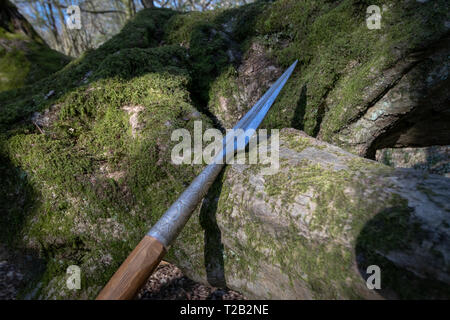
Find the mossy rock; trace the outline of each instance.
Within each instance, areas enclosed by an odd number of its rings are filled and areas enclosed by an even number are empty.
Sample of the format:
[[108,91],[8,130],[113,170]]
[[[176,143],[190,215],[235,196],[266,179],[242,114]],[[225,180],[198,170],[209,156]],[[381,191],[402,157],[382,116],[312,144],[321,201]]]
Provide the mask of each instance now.
[[[426,299],[450,297],[449,224],[449,208],[446,199],[450,190],[449,180],[441,176],[427,174],[409,169],[393,169],[373,161],[360,158],[334,146],[321,142],[293,129],[283,129],[280,135],[280,170],[271,176],[262,174],[263,165],[230,165],[224,171],[173,247],[170,259],[182,268],[189,277],[213,285],[225,285],[252,298],[267,299]],[[365,284],[370,275],[366,268],[375,264],[381,268],[381,289],[370,290]],[[190,230],[200,224],[204,231],[194,235]]]
[[[0,218],[1,239],[11,246],[33,248],[46,262],[45,272],[29,284],[23,291],[24,296],[35,298],[93,298],[144,233],[161,215],[203,166],[174,165],[171,161],[171,150],[176,142],[171,140],[171,131],[184,127],[192,132],[194,121],[201,120],[205,129],[212,126],[210,120],[195,109],[188,89],[191,81],[186,62],[186,49],[172,45],[155,47],[159,40],[150,36],[154,26],[174,13],[167,10],[151,10],[140,13],[121,33],[98,49],[74,61],[61,71],[32,85],[2,94],[1,101],[8,107],[2,117],[1,150],[2,162],[1,173],[4,180],[2,186],[1,211],[7,213]],[[72,263],[82,268],[82,290],[72,292],[65,287],[66,269]],[[134,40],[122,41],[132,29],[142,34]]]
[[0,6],[1,16],[2,20],[0,24],[0,92],[21,87],[24,85],[33,83],[63,68],[71,59],[63,54],[49,48],[33,28],[19,12],[15,6],[8,1],[3,1]]
[[[252,45],[256,43],[264,45],[266,54],[275,61],[274,67],[285,69],[298,58],[299,64],[262,125],[268,128],[278,128],[293,127],[304,131],[310,135],[343,147],[356,154],[374,159],[376,150],[387,147],[426,146],[448,143],[449,133],[446,124],[450,118],[447,106],[450,98],[445,90],[449,85],[448,66],[449,45],[448,36],[449,7],[446,1],[423,2],[413,1],[310,1],[280,0],[272,3],[261,1],[217,18],[216,23],[233,38],[238,40],[243,57],[250,54]],[[243,76],[239,72],[239,63],[233,70],[225,69],[212,85],[210,91],[210,111],[219,119],[225,119],[238,102],[236,98],[244,95],[248,88],[238,85]],[[369,5],[378,5],[381,11],[381,29],[369,30],[366,24],[366,11]],[[229,109],[220,108],[219,100],[228,101]],[[222,121],[222,125],[229,127],[230,122]],[[253,85],[260,85],[256,76]],[[241,113],[251,108],[249,103]],[[247,17],[246,12],[251,12],[252,18]],[[270,80],[275,81],[277,74]],[[246,28],[242,27],[247,20]]]

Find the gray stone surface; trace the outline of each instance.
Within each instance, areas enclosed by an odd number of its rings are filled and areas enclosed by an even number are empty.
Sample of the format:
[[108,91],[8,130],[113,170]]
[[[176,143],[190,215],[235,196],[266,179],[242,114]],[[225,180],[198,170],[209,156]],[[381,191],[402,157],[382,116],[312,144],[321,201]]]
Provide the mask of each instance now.
[[432,147],[418,148],[389,148],[378,150],[376,154],[376,160],[387,165],[400,168],[412,168],[435,174],[443,175],[450,179],[450,146],[430,146]]
[[[171,258],[190,278],[200,281],[225,285],[251,298],[275,299],[428,298],[449,298],[450,272],[450,207],[448,201],[450,194],[450,179],[410,169],[394,169],[377,162],[357,157],[336,147],[309,137],[297,130],[286,129],[281,131],[280,172],[270,176],[261,176],[261,166],[233,165],[228,167],[190,222],[191,226],[200,222],[204,231],[196,234],[184,232],[174,245]],[[382,290],[369,290],[366,285],[367,269],[371,264],[381,267]]]

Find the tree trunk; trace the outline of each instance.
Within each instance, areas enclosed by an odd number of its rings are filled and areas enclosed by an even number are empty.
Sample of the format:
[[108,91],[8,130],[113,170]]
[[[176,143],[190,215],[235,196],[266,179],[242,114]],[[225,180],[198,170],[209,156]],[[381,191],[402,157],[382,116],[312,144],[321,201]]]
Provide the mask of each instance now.
[[144,8],[154,8],[154,5],[153,0],[141,0],[141,4],[142,4]]
[[76,56],[76,52],[74,55],[72,52],[75,46],[74,45],[71,35],[66,26],[66,22],[64,16],[64,15],[60,6],[57,6],[57,10],[59,18],[62,23],[61,22],[62,27],[62,31],[61,38],[63,43],[63,47],[66,55],[71,55]]
[[[173,247],[172,260],[191,278],[218,286],[227,286],[243,293],[252,298],[270,299],[434,298],[450,298],[450,285],[450,218],[449,214],[450,180],[442,176],[432,175],[409,169],[393,169],[376,162],[355,156],[339,148],[309,137],[294,129],[282,129],[280,137],[280,171],[273,175],[261,175],[262,166],[229,165],[212,190]],[[370,290],[366,284],[376,284],[369,266],[380,267],[381,290]],[[198,223],[202,226],[204,233],[195,231]]]

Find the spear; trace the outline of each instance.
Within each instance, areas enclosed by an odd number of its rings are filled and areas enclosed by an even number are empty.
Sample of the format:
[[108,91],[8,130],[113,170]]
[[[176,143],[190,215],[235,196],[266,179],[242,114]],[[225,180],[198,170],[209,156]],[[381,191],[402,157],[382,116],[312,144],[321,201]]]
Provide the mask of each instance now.
[[[156,268],[171,245],[185,225],[196,207],[206,194],[225,164],[225,160],[229,155],[244,150],[250,139],[247,134],[243,139],[233,134],[227,134],[224,139],[222,149],[208,166],[200,173],[143,238],[123,263],[99,294],[96,300],[124,300],[133,298]],[[280,92],[291,75],[298,61],[295,61],[236,125],[233,131],[241,130],[242,134],[256,131]],[[234,142],[236,137],[238,143]]]

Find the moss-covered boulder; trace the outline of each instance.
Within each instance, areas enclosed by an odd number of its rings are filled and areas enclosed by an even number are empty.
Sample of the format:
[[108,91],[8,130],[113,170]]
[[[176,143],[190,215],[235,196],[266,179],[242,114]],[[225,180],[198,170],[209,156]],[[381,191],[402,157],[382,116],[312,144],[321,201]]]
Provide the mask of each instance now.
[[8,90],[20,87],[25,84],[29,84],[41,79],[59,70],[67,64],[71,59],[62,54],[49,48],[43,40],[9,0],[2,0],[0,3],[0,91]]
[[[305,299],[450,298],[450,268],[450,220],[448,199],[450,195],[450,179],[440,176],[427,174],[410,169],[394,169],[370,160],[363,159],[346,152],[339,148],[312,138],[295,129],[282,129],[280,136],[280,170],[273,175],[262,175],[262,165],[232,165],[228,166],[207,197],[171,250],[170,260],[176,263],[193,279],[217,285],[225,285],[243,293],[248,297],[267,299]],[[369,290],[365,282],[374,271],[367,271],[372,264],[381,268],[381,290]],[[192,234],[191,226],[201,225],[204,230]]]
[[[173,129],[184,128],[192,131],[194,120],[201,120],[205,129],[211,126],[211,121],[194,107],[188,89],[191,82],[184,48],[172,45],[156,46],[160,40],[153,33],[155,26],[175,13],[168,10],[150,10],[142,13],[119,34],[98,49],[74,61],[61,71],[32,85],[0,94],[0,103],[5,109],[0,120],[0,144],[1,158],[0,173],[2,177],[0,204],[2,213],[0,217],[1,241],[11,246],[31,250],[45,260],[44,273],[25,282],[21,297],[40,298],[93,298],[140,238],[199,172],[202,166],[174,165],[171,161],[171,149],[176,142],[170,140]],[[66,288],[66,270],[69,265],[78,265],[82,270],[82,291],[72,291]]]
[[[300,63],[264,123],[267,128],[292,127],[303,130],[310,135],[343,147],[356,154],[374,159],[376,150],[389,147],[424,146],[448,144],[450,135],[448,130],[450,97],[447,89],[449,85],[449,1],[310,1],[281,0],[273,2],[260,1],[249,6],[224,13],[215,19],[216,27],[240,44],[242,62],[223,70],[211,86],[208,108],[221,122],[225,127],[232,127],[231,115],[242,116],[251,106],[254,87],[265,89],[278,77],[279,71],[298,59]],[[381,15],[381,28],[372,30],[367,27],[367,8],[371,5],[378,5]],[[255,74],[247,77],[245,61],[251,61]],[[262,53],[254,47],[263,48]],[[272,67],[277,72],[269,72]]]

